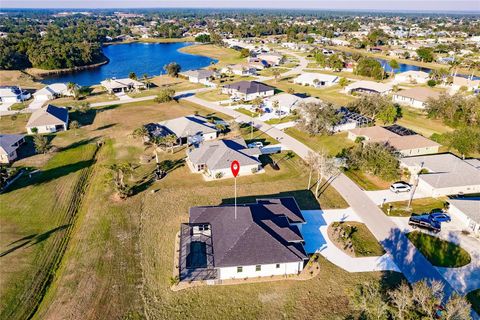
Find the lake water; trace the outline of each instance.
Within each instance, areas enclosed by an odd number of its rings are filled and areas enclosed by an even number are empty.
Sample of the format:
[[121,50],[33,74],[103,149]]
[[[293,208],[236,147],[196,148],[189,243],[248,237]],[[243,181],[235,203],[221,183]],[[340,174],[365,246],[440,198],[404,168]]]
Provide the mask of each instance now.
[[73,82],[83,86],[88,86],[98,84],[103,80],[110,78],[127,78],[130,72],[135,72],[140,79],[145,74],[151,76],[164,74],[163,66],[171,62],[175,62],[181,65],[182,71],[196,69],[205,67],[216,61],[207,57],[196,55],[188,54],[178,51],[181,48],[193,44],[182,42],[180,43],[138,43],[111,45],[103,47],[104,54],[110,59],[110,62],[100,67],[71,73],[46,77],[42,82],[49,84],[57,82]]

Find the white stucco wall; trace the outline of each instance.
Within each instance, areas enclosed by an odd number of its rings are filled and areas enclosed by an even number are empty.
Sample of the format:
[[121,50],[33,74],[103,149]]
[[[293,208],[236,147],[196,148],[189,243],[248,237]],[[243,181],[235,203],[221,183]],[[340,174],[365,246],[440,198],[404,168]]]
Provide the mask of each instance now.
[[[253,174],[252,169],[256,168],[254,169],[260,170],[260,164],[250,165],[244,165],[240,164],[240,170],[238,176],[244,176]],[[230,168],[224,168],[226,169],[216,170],[209,170],[210,173],[212,178],[215,178],[217,173],[220,172],[222,173],[222,178],[233,178],[233,175]]]
[[430,154],[434,154],[439,152],[439,146],[434,146],[430,147],[420,148],[401,150],[400,153],[404,156],[416,156]]
[[435,197],[450,195],[454,195],[463,193],[464,194],[480,193],[480,185],[459,186],[455,187],[435,188],[429,184],[424,180],[420,176],[418,187],[420,189],[428,196]]
[[419,109],[424,109],[425,107],[425,103],[421,101],[406,97],[398,95],[394,95],[393,97],[393,101],[398,103],[402,105],[406,105]]
[[[38,129],[38,133],[53,133],[57,131],[55,125],[47,125],[45,126],[40,126],[36,127],[37,129]],[[28,134],[33,134],[32,130],[34,127],[27,127],[27,130]],[[67,130],[67,128],[65,124],[64,126],[64,130]]]
[[449,213],[452,217],[452,219],[456,219],[461,222],[464,226],[475,234],[480,236],[480,224],[472,220],[459,209],[453,205],[451,204],[448,211]]
[[256,265],[242,266],[243,268],[242,272],[238,273],[237,270],[237,266],[231,267],[219,268],[219,279],[223,280],[228,279],[238,279],[259,277],[263,277],[275,275],[298,274],[303,268],[303,262],[292,262],[288,263],[280,263],[278,269],[276,264],[269,264],[261,265],[261,271],[256,271]]

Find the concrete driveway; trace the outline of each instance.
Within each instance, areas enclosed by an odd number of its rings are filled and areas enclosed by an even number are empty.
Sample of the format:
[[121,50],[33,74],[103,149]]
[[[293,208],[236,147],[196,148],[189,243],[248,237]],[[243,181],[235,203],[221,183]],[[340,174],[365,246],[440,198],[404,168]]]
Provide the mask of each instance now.
[[[406,201],[410,199],[411,193],[409,192],[395,193],[387,189],[386,190],[370,191],[364,191],[365,193],[375,204],[380,205],[383,203],[393,202],[400,201]],[[417,189],[414,195],[414,199],[429,197],[419,189]]]
[[336,221],[355,221],[362,222],[361,218],[350,208],[345,209],[331,210],[308,210],[302,211],[307,223],[303,225],[301,229],[305,242],[305,248],[308,254],[317,252],[339,267],[349,272],[359,272],[382,271],[389,270],[398,272],[399,270],[393,261],[392,257],[388,254],[382,256],[368,257],[351,257],[334,245],[328,236],[327,229],[330,224]]

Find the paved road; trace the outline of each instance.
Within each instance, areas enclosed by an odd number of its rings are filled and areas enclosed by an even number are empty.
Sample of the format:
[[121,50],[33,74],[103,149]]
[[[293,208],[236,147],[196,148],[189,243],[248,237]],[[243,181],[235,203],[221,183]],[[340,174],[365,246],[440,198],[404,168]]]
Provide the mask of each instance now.
[[[453,288],[431,264],[415,247],[393,221],[387,217],[367,195],[351,180],[342,173],[332,181],[332,185],[344,198],[353,210],[357,213],[390,255],[395,263],[405,276],[409,282],[416,282],[423,279],[436,280],[443,282],[445,286],[445,292],[447,296],[453,292]],[[311,149],[302,143],[275,127],[264,123],[257,119],[253,119],[254,125],[259,129],[278,141],[289,149],[293,151],[302,158],[306,159],[308,154]],[[198,104],[218,112],[224,113],[234,118],[238,121],[249,122],[253,120],[249,117],[232,109],[222,107],[214,103],[205,101],[194,96],[186,96],[185,100]]]

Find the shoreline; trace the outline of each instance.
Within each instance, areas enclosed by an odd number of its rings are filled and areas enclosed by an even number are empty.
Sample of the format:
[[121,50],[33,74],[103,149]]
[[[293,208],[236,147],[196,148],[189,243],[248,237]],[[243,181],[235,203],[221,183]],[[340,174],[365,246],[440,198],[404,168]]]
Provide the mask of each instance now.
[[102,43],[102,46],[119,45],[123,44],[140,43],[154,43],[152,44],[160,43],[158,44],[179,43],[190,42],[195,43],[195,39],[192,37],[185,37],[183,38],[147,38],[143,39],[143,38],[123,41],[113,42],[106,42]]
[[110,61],[109,57],[104,56],[105,60],[97,63],[83,66],[79,66],[71,68],[49,70],[33,68],[29,68],[22,70],[26,73],[31,76],[36,80],[42,80],[45,76],[65,74],[72,73],[84,70],[93,69],[109,63]]

